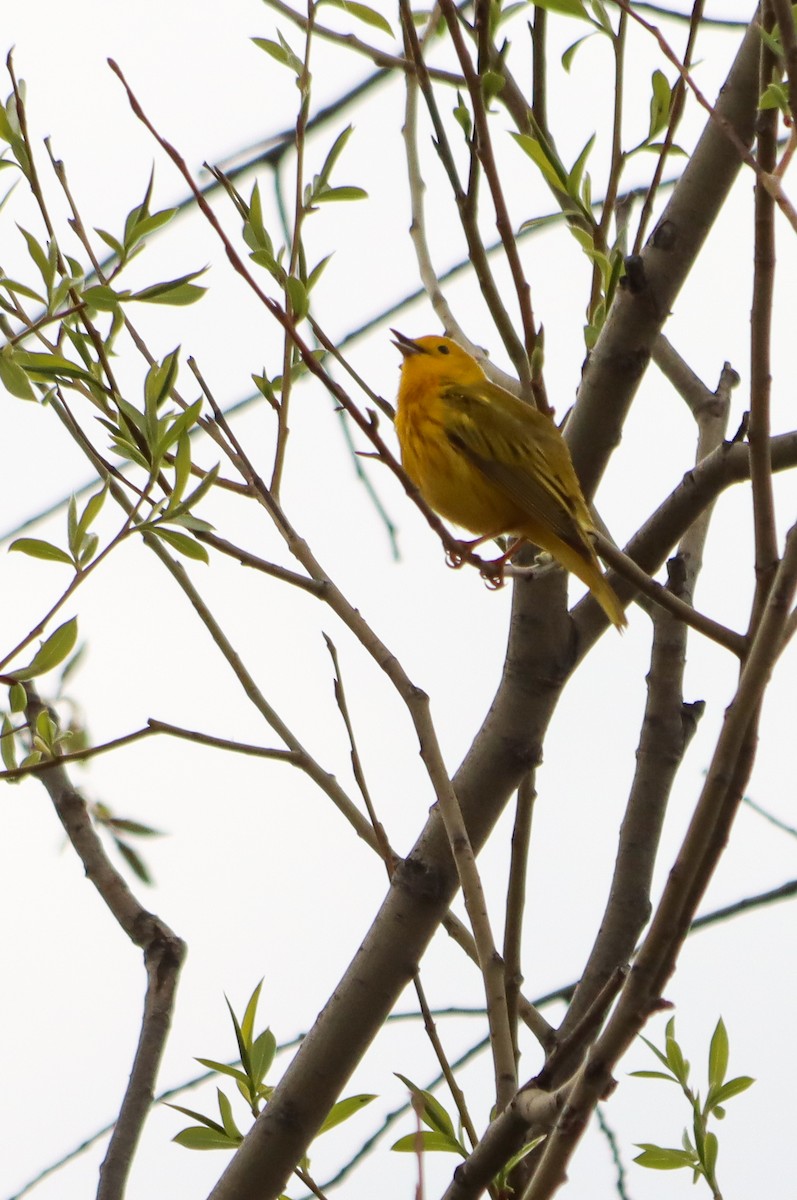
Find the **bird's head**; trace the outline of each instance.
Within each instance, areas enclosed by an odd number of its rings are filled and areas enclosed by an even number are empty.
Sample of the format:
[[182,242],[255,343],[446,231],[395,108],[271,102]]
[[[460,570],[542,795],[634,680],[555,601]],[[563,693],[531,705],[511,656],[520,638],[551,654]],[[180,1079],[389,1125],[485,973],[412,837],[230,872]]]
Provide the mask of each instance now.
[[449,337],[428,335],[413,339],[392,328],[395,339],[393,343],[403,356],[402,371],[402,381],[411,384],[429,383],[470,385],[482,382],[486,377],[478,362]]

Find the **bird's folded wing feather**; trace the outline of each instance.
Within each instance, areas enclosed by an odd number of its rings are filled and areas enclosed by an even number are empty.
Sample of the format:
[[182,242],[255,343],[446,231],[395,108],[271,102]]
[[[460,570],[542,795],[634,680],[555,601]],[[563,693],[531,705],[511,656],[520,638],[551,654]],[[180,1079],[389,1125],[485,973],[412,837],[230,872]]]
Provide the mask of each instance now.
[[444,425],[451,444],[531,517],[543,522],[562,540],[584,555],[586,542],[580,528],[591,523],[588,511],[581,498],[575,473],[569,458],[563,459],[564,448],[556,443],[560,435],[549,419],[508,394],[490,395],[488,383],[483,396],[477,384],[464,388],[448,387],[443,394],[445,409]]

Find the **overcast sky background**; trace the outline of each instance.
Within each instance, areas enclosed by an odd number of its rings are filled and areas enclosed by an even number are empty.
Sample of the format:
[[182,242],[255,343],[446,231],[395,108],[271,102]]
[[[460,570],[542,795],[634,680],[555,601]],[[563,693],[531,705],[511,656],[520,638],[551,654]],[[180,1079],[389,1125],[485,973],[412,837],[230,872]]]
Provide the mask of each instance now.
[[[260,1017],[283,1043],[308,1028],[358,946],[385,891],[384,868],[309,783],[287,769],[152,738],[73,774],[87,796],[170,834],[143,847],[157,886],[137,893],[188,942],[189,951],[160,1082],[165,1089],[193,1076],[195,1054],[224,1060],[235,1053],[223,995],[240,1011],[258,980],[265,976]],[[290,76],[250,43],[281,28],[298,50],[301,38],[261,3],[58,3],[40,0],[8,13],[3,31],[28,90],[28,125],[65,163],[85,224],[118,233],[156,165],[155,210],[183,199],[185,187],[135,117],[105,59],[115,57],[151,119],[196,171],[293,124],[298,94]],[[1,1199],[113,1118],[129,1071],[145,984],[142,965],[84,879],[41,787],[34,782],[3,791],[6,836],[0,844],[6,984],[0,1004]],[[394,562],[382,524],[354,475],[329,398],[312,380],[297,387],[285,489],[285,507],[302,536],[431,700],[446,761],[454,771],[482,721],[500,676],[510,592],[488,592],[474,572],[446,570],[441,547],[385,469],[368,471],[399,530],[401,560]],[[635,608],[625,637],[608,632],[562,698],[538,777],[524,988],[530,998],[569,982],[579,974],[603,910],[644,701],[650,621]],[[355,793],[322,630],[335,640],[371,791],[394,847],[408,851],[432,801],[409,720],[388,685],[351,637],[314,601],[225,560],[188,568],[268,697],[320,762]],[[731,1072],[757,1076],[754,1089],[731,1104],[721,1135],[720,1177],[730,1195],[782,1194],[793,1121],[794,912],[785,905],[694,936],[667,991],[698,1087],[704,1082],[709,1037],[721,1013],[731,1034]],[[79,592],[74,605],[89,654],[70,686],[96,743],[120,735],[154,717],[218,735],[274,745],[179,592],[144,547],[129,542]],[[336,251],[315,296],[319,322],[337,340],[417,287],[400,130],[403,102],[398,80],[371,92],[333,181],[366,187],[367,202],[325,208],[306,224],[311,261]],[[129,286],[140,286],[211,263],[208,297],[192,309],[139,308],[134,319],[158,358],[182,344],[225,406],[251,393],[251,372],[279,370],[278,332],[230,270],[208,226],[193,216],[174,223],[129,269]],[[735,430],[748,403],[751,177],[743,175],[672,315],[667,335],[711,388],[727,359],[741,375],[729,428]],[[683,403],[651,367],[599,497],[601,513],[620,544],[680,479],[694,451],[694,425]],[[0,412],[0,533],[88,481],[86,464],[48,410],[2,396]],[[574,242],[561,232],[523,243],[536,311],[545,325],[547,387],[560,416],[572,402],[583,360],[582,321],[588,269]],[[423,1085],[437,1072],[419,1027],[405,1022],[388,1030],[345,1090],[379,1093],[370,1109],[313,1150],[312,1172],[320,1181],[406,1097],[395,1070]],[[728,654],[692,638],[685,699],[705,699],[707,710],[680,773],[665,827],[657,887],[661,886],[691,814],[736,675]],[[696,603],[722,622],[744,629],[752,589],[748,495],[739,487],[719,503]],[[745,809],[703,906],[708,910],[795,877],[795,841]],[[127,1195],[204,1197],[226,1162],[224,1154],[194,1154],[170,1143],[186,1120],[160,1107],[147,1127]],[[794,646],[781,661],[768,701],[751,796],[783,819],[794,821]],[[677,1145],[688,1113],[667,1085],[626,1079],[625,1072],[654,1065],[641,1044],[628,1053],[609,1112],[629,1162],[634,1141]],[[576,58],[577,103],[553,68],[552,122],[573,111],[560,140],[572,162],[591,128],[604,127],[611,100],[608,48],[593,40]],[[65,568],[0,553],[4,647],[15,644],[67,582]],[[778,326],[774,346],[774,431],[794,427],[793,309],[782,289],[796,268],[792,235],[781,224]],[[479,1005],[484,997],[475,971],[440,934],[423,971],[431,1003]],[[256,506],[221,499],[202,512],[223,534],[290,566],[277,536]],[[347,1198],[413,1196],[414,1161],[380,1151],[343,1190]],[[426,146],[430,238],[442,271],[464,254],[438,166]],[[352,346],[350,359],[378,392],[392,400],[399,366],[386,324]],[[605,1142],[596,1134],[573,1162],[567,1196],[612,1197],[613,1171]],[[368,63],[315,43],[314,109],[369,73]],[[104,1142],[32,1192],[40,1200],[82,1200],[94,1193]],[[472,281],[460,279],[446,291],[460,321],[503,367],[508,365]],[[627,145],[646,134],[649,73],[660,63],[649,40],[635,33]],[[8,275],[32,278],[13,220],[41,233],[22,186],[6,209],[1,264]],[[479,862],[500,929],[511,814],[505,815]],[[518,155],[508,184],[517,223],[553,207],[530,165]],[[714,97],[736,49],[737,37],[719,32],[702,42],[699,85]],[[635,1200],[692,1195],[690,1176],[631,1169],[628,1188]],[[261,405],[239,418],[237,436],[267,464],[274,423]],[[479,1124],[488,1120],[490,1065],[484,1055],[464,1073]],[[485,1033],[482,1020],[440,1022],[452,1058]],[[419,301],[393,322],[412,336],[438,330],[430,306]],[[307,168],[316,171],[347,116],[310,141]],[[142,393],[141,362],[126,350],[117,368],[133,399]],[[795,516],[796,486],[777,480],[781,537]],[[679,139],[689,149],[704,121],[691,104]],[[42,147],[38,162],[55,213],[64,211]],[[428,1162],[428,1196],[435,1195],[453,1163]],[[63,512],[34,532],[64,542]],[[553,22],[563,48],[583,31],[573,22]],[[707,4],[708,14],[746,16],[753,6]],[[216,1108],[207,1088],[181,1101],[206,1112]],[[120,522],[109,505],[98,528],[109,536]],[[528,1076],[540,1066],[536,1048],[526,1036]],[[388,1143],[414,1127],[407,1116],[391,1130]],[[601,194],[601,143],[596,150],[594,193]],[[664,1017],[651,1022],[647,1036],[662,1042]],[[201,441],[198,459],[208,466],[219,456]],[[344,17],[322,9],[326,23],[352,28]],[[237,218],[220,200],[228,230],[238,232]],[[684,26],[669,26],[676,48]]]

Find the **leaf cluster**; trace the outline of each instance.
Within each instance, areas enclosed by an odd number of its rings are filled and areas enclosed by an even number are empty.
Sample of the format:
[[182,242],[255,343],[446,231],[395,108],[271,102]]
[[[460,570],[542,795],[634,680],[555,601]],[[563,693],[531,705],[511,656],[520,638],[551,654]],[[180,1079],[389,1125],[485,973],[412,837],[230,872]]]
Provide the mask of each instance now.
[[715,1196],[719,1195],[716,1171],[719,1144],[716,1134],[707,1127],[710,1119],[723,1120],[728,1100],[748,1089],[754,1081],[749,1075],[726,1079],[729,1059],[729,1039],[723,1019],[719,1019],[711,1039],[708,1058],[708,1087],[705,1100],[689,1084],[690,1066],[675,1036],[675,1020],[674,1016],[666,1025],[664,1050],[660,1050],[646,1037],[641,1038],[666,1070],[662,1071],[639,1070],[632,1073],[634,1077],[663,1080],[677,1084],[692,1108],[691,1132],[685,1128],[682,1137],[682,1149],[668,1148],[651,1143],[638,1143],[642,1152],[634,1159],[639,1165],[657,1170],[692,1169],[694,1182],[703,1177]]

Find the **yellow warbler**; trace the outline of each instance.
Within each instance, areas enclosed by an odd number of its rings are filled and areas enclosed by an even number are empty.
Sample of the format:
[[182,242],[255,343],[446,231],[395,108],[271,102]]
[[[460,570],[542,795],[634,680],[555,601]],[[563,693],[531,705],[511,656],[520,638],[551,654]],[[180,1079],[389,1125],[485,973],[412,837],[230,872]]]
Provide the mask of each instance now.
[[426,336],[414,340],[393,329],[403,359],[397,403],[396,426],[403,466],[428,504],[442,516],[486,540],[505,533],[540,546],[587,585],[610,620],[618,628],[627,624],[622,605],[603,575],[590,536],[595,530],[564,439],[551,419],[488,379],[477,361],[448,337]]

